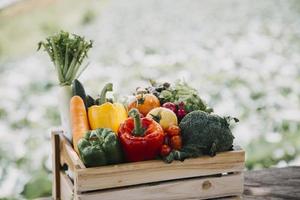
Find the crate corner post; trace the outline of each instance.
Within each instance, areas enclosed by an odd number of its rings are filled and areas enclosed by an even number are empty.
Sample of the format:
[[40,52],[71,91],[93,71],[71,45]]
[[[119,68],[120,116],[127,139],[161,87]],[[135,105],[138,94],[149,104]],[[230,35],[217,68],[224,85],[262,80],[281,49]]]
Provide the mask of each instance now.
[[60,138],[59,133],[58,131],[52,131],[51,134],[52,152],[52,171],[53,175],[52,184],[52,198],[55,200],[61,199],[60,198],[60,150],[59,145],[60,147],[59,136]]

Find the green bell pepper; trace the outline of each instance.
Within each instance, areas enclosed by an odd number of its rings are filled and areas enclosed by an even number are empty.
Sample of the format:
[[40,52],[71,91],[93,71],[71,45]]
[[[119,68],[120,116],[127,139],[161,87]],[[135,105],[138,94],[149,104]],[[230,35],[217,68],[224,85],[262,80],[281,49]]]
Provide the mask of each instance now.
[[123,157],[119,141],[117,136],[111,129],[107,128],[98,128],[98,129],[87,132],[84,137],[79,140],[78,145],[79,153],[82,160],[84,164],[88,167],[92,167],[104,165],[121,163],[123,161]]

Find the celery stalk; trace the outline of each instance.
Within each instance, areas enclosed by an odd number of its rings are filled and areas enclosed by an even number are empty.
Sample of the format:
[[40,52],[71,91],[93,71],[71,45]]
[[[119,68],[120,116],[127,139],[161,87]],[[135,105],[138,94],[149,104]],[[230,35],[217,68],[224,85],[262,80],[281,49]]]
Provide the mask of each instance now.
[[39,42],[38,46],[38,50],[42,47],[48,54],[50,58],[54,65],[58,78],[60,87],[58,93],[58,101],[60,113],[61,121],[65,136],[72,142],[72,136],[70,120],[70,110],[69,105],[71,97],[71,85],[74,79],[79,77],[82,72],[86,69],[87,65],[82,66],[83,60],[87,57],[87,53],[92,46],[92,41],[87,41],[82,37],[74,34],[70,34],[62,31],[55,35],[51,36],[47,38],[43,41]]

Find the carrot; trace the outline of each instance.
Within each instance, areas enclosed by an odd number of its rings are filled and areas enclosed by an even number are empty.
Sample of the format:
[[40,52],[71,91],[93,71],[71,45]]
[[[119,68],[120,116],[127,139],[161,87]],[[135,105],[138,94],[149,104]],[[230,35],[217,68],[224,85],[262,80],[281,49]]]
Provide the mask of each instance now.
[[87,114],[84,102],[80,96],[73,96],[70,101],[70,107],[71,123],[73,139],[73,144],[74,148],[77,153],[79,152],[78,149],[77,145],[79,140],[80,140],[89,129],[89,126]]

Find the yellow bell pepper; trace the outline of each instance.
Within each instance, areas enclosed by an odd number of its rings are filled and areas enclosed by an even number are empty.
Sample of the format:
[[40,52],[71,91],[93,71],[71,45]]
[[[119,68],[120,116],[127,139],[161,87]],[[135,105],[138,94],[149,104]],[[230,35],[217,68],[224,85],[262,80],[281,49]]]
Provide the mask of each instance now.
[[106,94],[108,91],[112,91],[112,84],[108,83],[103,89],[100,96],[99,102],[97,102],[101,105],[94,105],[88,108],[88,116],[91,129],[104,128],[108,128],[112,129],[115,133],[117,133],[120,125],[122,123],[127,119],[127,112],[123,104],[118,103],[114,103],[106,102]]

